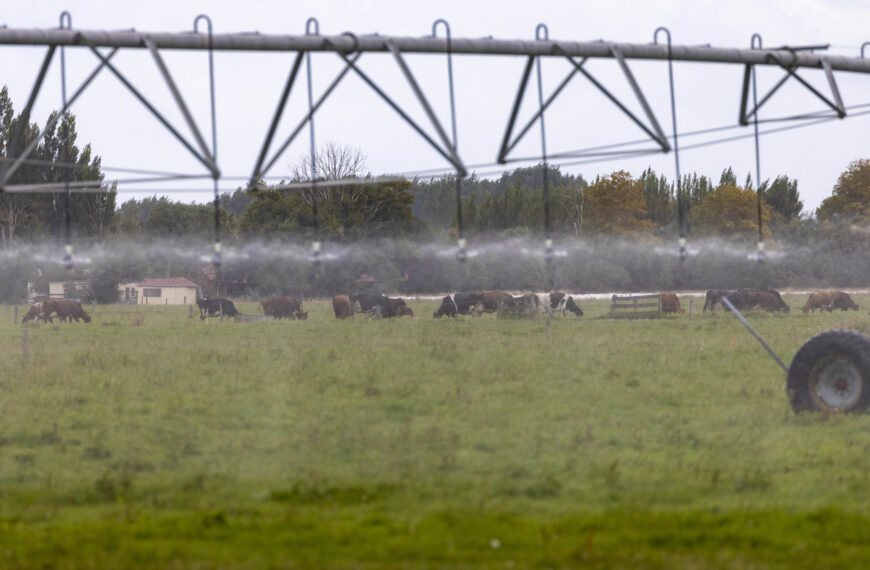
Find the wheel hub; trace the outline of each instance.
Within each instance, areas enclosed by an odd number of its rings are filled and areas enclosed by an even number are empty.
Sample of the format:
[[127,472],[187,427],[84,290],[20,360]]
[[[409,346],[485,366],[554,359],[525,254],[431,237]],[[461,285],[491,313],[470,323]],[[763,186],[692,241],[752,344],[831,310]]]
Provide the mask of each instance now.
[[822,409],[841,412],[846,411],[855,406],[862,396],[863,384],[860,372],[856,366],[846,358],[839,357],[826,362],[817,368],[817,373],[811,378],[811,396]]

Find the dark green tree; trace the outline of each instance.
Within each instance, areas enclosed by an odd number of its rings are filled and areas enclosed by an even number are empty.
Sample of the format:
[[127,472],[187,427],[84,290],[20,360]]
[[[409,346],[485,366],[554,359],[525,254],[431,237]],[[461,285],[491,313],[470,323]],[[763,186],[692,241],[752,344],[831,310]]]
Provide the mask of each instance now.
[[775,213],[787,222],[789,222],[801,215],[803,208],[803,203],[800,199],[799,193],[797,189],[797,180],[790,180],[788,176],[781,175],[776,177],[772,183],[765,182],[760,189],[762,197],[765,202],[771,209]]

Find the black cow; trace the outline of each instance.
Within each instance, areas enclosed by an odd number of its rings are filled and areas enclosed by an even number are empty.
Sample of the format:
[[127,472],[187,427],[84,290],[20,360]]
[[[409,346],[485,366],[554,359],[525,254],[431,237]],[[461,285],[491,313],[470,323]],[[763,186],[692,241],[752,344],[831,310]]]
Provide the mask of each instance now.
[[362,311],[366,312],[377,306],[381,307],[382,312],[387,311],[392,312],[392,305],[389,298],[381,294],[361,293],[357,293],[350,296],[349,299],[351,303],[358,302]]
[[457,306],[453,299],[448,295],[442,299],[442,303],[437,311],[433,313],[433,318],[439,318],[442,316],[446,316],[456,318],[458,311]]
[[466,315],[470,314],[472,306],[476,303],[476,296],[472,293],[457,293],[453,295],[453,300],[455,304],[458,314]]
[[217,316],[221,314],[228,317],[233,317],[240,314],[236,309],[230,300],[222,298],[213,298],[211,299],[199,299],[196,301],[201,313],[201,319],[204,319],[208,316]]
[[552,309],[560,309],[564,299],[564,309],[571,312],[579,317],[583,315],[583,311],[575,302],[571,296],[567,296],[563,293],[550,293],[550,305]]

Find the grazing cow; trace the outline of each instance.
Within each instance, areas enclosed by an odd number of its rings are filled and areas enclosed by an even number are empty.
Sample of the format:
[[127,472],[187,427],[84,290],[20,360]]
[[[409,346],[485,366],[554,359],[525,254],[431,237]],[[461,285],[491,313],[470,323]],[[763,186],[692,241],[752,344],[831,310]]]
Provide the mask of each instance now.
[[549,308],[547,304],[543,304],[539,296],[535,294],[530,294],[516,297],[501,295],[497,296],[500,303],[498,310],[498,318],[523,317],[530,318],[534,318],[542,314],[544,307]]
[[22,324],[23,324],[32,320],[37,320],[41,319],[42,307],[43,303],[36,303],[31,306],[26,314],[22,318]]
[[707,291],[702,312],[706,312],[708,309],[712,311],[716,309],[716,306],[721,304],[721,298],[724,296],[729,296],[729,300],[733,302],[733,300],[730,296],[730,292],[726,290],[711,290],[713,289]]
[[347,296],[339,295],[333,297],[332,303],[335,316],[338,319],[345,319],[349,317],[353,318],[353,314],[351,310],[352,304]]
[[671,292],[661,294],[661,303],[662,313],[683,313],[686,311],[681,308],[679,300],[676,294]]
[[549,299],[550,307],[562,313],[563,317],[569,311],[579,317],[583,316],[583,312],[579,306],[575,302],[572,297],[562,293],[551,293]]
[[738,310],[744,310],[756,308],[762,308],[773,312],[778,311],[790,312],[790,308],[784,301],[779,292],[772,289],[758,290],[751,290],[742,288],[734,291],[720,290],[709,290],[706,295],[703,311],[709,310],[715,310],[717,305],[720,305],[723,297],[727,297],[733,306]]
[[361,293],[357,293],[350,296],[349,299],[352,302],[358,302],[362,311],[367,312],[371,311],[373,307],[378,306],[380,307],[382,311],[386,309],[391,309],[390,299],[385,296],[380,294]]
[[505,297],[509,299],[513,299],[512,295],[506,291],[496,290],[490,290],[486,291],[480,291],[473,293],[475,301],[482,303],[484,312],[494,312],[498,310],[498,301],[499,297]]
[[276,319],[289,318],[293,320],[297,319],[302,320],[307,320],[308,314],[302,310],[302,302],[296,297],[290,296],[288,297],[275,297],[261,301],[264,315],[273,317]]
[[776,291],[769,290],[763,291],[747,291],[744,295],[745,299],[744,306],[745,309],[761,309],[773,312],[782,311],[789,312],[789,307],[784,302],[781,297]]
[[453,295],[453,300],[455,304],[458,314],[467,315],[471,313],[472,309],[476,302],[476,298],[475,293],[457,293]]
[[448,295],[443,298],[440,306],[437,311],[433,313],[433,318],[438,318],[445,316],[456,318],[458,311],[457,306],[453,299]]
[[208,316],[213,317],[221,315],[233,317],[241,313],[236,310],[232,301],[224,298],[213,298],[209,299],[197,299],[196,303],[200,310],[203,321]]
[[852,299],[848,293],[840,291],[833,292],[833,295],[831,305],[833,309],[839,309],[843,311],[850,309],[857,311],[859,307]]
[[388,300],[392,309],[397,312],[399,307],[407,307],[405,300],[401,298],[388,298]]
[[820,290],[810,294],[806,304],[802,308],[802,312],[805,313],[812,311],[813,312],[817,309],[821,311],[825,310],[832,311],[832,307],[833,291],[824,290]]
[[405,316],[414,316],[413,310],[409,307],[405,306],[400,306],[396,308],[397,315],[398,317]]
[[77,323],[81,318],[86,323],[91,323],[91,318],[83,309],[79,302],[68,300],[50,299],[43,302],[39,318],[53,323],[53,318],[57,317],[63,322],[75,320]]

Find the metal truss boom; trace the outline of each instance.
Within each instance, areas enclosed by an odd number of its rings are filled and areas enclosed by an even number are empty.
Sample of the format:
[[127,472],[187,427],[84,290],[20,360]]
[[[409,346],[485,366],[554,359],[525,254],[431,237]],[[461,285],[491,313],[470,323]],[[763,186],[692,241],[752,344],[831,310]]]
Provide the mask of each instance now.
[[[383,52],[391,52],[390,45],[405,54],[418,53],[448,53],[446,37],[407,37],[372,35],[360,35],[352,38],[345,35],[274,35],[254,33],[213,34],[211,48],[216,51],[230,51]],[[583,42],[554,40],[509,40],[486,38],[451,38],[451,54],[523,56],[563,56],[614,59],[614,47],[625,59],[668,60],[667,45],[640,43]],[[123,31],[99,31],[56,29],[20,29],[0,28],[0,45],[65,46],[84,46],[128,48],[146,48],[146,38],[158,49],[208,51],[210,38],[200,34]],[[824,69],[826,59],[831,70],[870,73],[870,60],[859,57],[820,55],[809,49],[798,50],[784,46],[772,49],[749,49],[672,45],[671,60],[682,61],[777,66]]]

